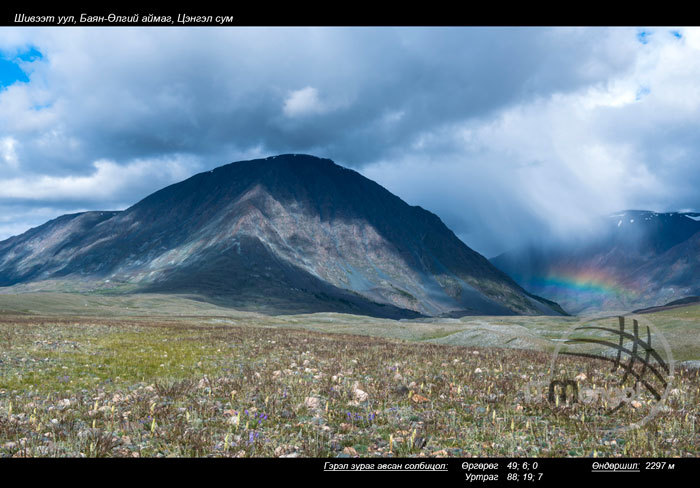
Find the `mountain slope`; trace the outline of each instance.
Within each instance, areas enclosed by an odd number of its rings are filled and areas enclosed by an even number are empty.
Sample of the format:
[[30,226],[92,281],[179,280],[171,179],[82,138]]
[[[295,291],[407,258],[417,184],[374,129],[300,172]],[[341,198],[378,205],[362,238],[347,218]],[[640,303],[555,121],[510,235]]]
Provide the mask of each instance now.
[[600,310],[630,310],[654,306],[700,293],[700,213],[662,213],[634,210],[629,210],[607,217],[602,233],[586,241],[558,243],[542,248],[529,247],[501,255],[491,260],[493,264],[511,276],[524,287],[540,295],[553,299],[571,312],[592,312]]
[[559,314],[558,306],[529,294],[480,255],[466,246],[435,215],[419,207],[413,207],[370,180],[331,161],[303,155],[284,155],[270,158],[232,163],[159,190],[123,212],[93,212],[62,217],[0,244],[0,287],[43,279],[63,279],[135,283],[141,291],[165,291],[196,294],[237,307],[278,311],[339,311],[391,317],[452,314]]

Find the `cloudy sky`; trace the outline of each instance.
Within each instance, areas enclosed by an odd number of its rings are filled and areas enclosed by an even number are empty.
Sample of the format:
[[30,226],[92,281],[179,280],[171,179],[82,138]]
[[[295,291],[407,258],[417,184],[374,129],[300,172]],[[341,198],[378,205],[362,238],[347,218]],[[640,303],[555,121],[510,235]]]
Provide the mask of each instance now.
[[533,239],[588,230],[595,216],[623,209],[700,210],[700,29],[656,28],[0,28],[0,240],[62,214],[84,210],[125,208],[161,187],[228,162],[290,152],[315,154],[359,171],[409,202],[437,213],[467,244],[489,257]]

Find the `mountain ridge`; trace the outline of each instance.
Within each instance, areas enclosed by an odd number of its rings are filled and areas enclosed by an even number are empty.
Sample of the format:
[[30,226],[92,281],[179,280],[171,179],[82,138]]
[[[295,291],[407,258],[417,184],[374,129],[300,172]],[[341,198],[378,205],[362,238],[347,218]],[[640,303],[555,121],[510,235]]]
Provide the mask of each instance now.
[[59,218],[0,243],[0,287],[37,280],[64,278],[132,283],[144,291],[198,292],[210,299],[240,307],[263,307],[278,302],[273,308],[300,311],[346,311],[373,315],[406,316],[454,314],[565,314],[557,305],[528,293],[486,259],[459,240],[436,215],[420,207],[410,205],[375,182],[328,159],[289,154],[232,163],[196,175],[156,191],[125,210],[117,212],[88,212]]
[[533,292],[554,300],[573,313],[592,312],[604,310],[633,310],[657,306],[692,295],[700,294],[700,214],[693,212],[658,212],[642,210],[627,210],[606,216],[602,232],[585,240],[565,242],[536,247],[528,246],[496,256],[489,261],[511,276],[523,287]]

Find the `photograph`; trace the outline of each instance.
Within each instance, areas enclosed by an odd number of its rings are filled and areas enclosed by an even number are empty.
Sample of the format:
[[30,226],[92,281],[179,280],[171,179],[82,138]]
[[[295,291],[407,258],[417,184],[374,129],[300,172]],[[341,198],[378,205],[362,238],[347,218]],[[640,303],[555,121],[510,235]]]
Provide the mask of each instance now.
[[305,473],[322,482],[406,479],[457,485],[561,484],[561,472],[589,481],[676,480],[697,473],[700,445],[700,27],[519,25],[343,25],[333,18],[281,26],[222,7],[203,14],[180,9],[33,9],[6,6],[0,32],[0,469],[52,462],[50,466],[180,466]]

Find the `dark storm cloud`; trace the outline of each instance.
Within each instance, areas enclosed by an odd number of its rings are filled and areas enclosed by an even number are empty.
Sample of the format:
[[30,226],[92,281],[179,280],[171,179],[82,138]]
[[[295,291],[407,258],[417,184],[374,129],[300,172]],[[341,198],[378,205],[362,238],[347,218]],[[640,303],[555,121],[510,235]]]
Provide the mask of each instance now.
[[[38,86],[29,96],[42,97],[47,117],[56,117],[50,127],[81,142],[75,158],[60,162],[59,169],[101,158],[125,159],[186,152],[197,154],[215,152],[223,145],[246,149],[260,145],[271,152],[331,147],[338,157],[359,165],[390,153],[399,145],[407,145],[417,134],[465,118],[485,115],[503,106],[526,98],[574,89],[583,84],[604,80],[609,71],[622,69],[630,62],[624,57],[586,47],[590,34],[574,31],[487,28],[417,29],[412,28],[350,29],[130,30],[35,31],[27,36],[26,44],[36,45],[45,57],[33,66],[32,84]],[[284,113],[285,100],[306,88],[316,91],[318,107]],[[41,166],[40,156],[54,149],[23,147],[21,152]],[[36,138],[45,137],[46,124],[30,134]],[[593,63],[601,65],[595,69],[581,69]],[[44,167],[54,166],[44,159]]]
[[[0,90],[0,205],[9,205],[0,236],[45,217],[16,209],[111,208],[132,203],[160,187],[200,171],[239,159],[288,152],[304,152],[332,158],[373,178],[408,201],[437,212],[467,243],[488,254],[542,233],[586,224],[587,216],[633,202],[637,191],[647,191],[648,203],[675,204],[667,189],[680,179],[675,170],[650,166],[667,141],[648,142],[649,127],[633,113],[637,110],[654,121],[669,102],[655,98],[665,80],[653,61],[663,52],[679,52],[687,79],[692,80],[693,35],[649,35],[642,44],[635,29],[446,28],[391,28],[91,29],[5,29],[0,32],[0,51],[14,55],[34,49],[42,56],[18,63],[29,79]],[[620,172],[626,172],[632,189],[621,196],[607,195],[608,186],[621,181]],[[679,130],[670,135],[690,155],[695,144]],[[628,102],[629,94],[643,94],[642,109]],[[682,164],[697,178],[690,156]],[[686,207],[692,204],[690,193],[682,200]]]

